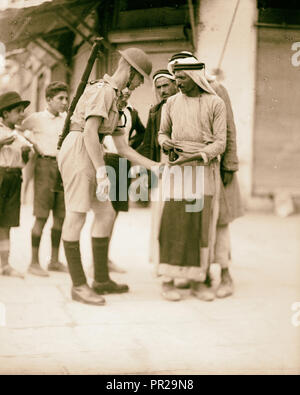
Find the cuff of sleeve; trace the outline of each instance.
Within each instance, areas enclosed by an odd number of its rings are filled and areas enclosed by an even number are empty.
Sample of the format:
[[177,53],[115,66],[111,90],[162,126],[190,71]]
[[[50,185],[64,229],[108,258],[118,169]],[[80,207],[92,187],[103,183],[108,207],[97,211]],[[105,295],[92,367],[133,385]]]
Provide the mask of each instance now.
[[123,129],[117,128],[113,131],[112,136],[120,136],[125,134],[125,130]]
[[238,171],[239,168],[238,164],[232,163],[224,163],[224,161],[221,165],[221,168],[226,171],[229,171],[234,172]]
[[205,152],[201,152],[201,154],[203,158],[205,164],[209,162],[209,157]]
[[162,147],[163,143],[170,138],[166,137],[168,136],[163,135],[159,135],[158,138],[158,142],[161,147]]
[[24,136],[27,138],[31,139],[32,138],[32,134],[31,131],[26,129],[24,132]]
[[92,111],[85,114],[85,120],[86,122],[89,117],[100,117],[107,120],[108,119],[108,115],[105,113],[101,113],[96,111],[94,112]]
[[97,169],[96,176],[97,180],[105,179],[107,177],[107,173],[106,166],[104,165],[102,166]]

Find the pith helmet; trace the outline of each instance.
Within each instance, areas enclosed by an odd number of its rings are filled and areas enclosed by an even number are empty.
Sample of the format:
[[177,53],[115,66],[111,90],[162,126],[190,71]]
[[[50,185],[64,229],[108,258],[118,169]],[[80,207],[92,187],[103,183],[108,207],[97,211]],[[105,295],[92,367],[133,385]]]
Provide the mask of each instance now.
[[146,78],[148,79],[151,73],[152,69],[152,63],[149,58],[143,50],[136,48],[128,48],[123,51],[119,51],[119,52],[124,59],[137,71]]

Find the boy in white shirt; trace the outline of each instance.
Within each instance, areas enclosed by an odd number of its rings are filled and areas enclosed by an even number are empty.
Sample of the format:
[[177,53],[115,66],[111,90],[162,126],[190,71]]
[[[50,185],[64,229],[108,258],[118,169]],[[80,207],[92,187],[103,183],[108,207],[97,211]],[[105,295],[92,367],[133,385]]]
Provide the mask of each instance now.
[[68,103],[68,89],[66,84],[62,82],[56,81],[49,84],[46,90],[47,107],[45,111],[33,113],[24,120],[22,127],[31,131],[27,135],[37,148],[39,153],[36,160],[34,176],[34,210],[35,222],[32,231],[32,259],[29,268],[29,273],[40,276],[49,276],[48,272],[40,266],[39,257],[39,249],[42,233],[50,212],[52,209],[53,215],[53,225],[51,231],[51,259],[47,270],[66,272],[67,268],[58,260],[62,226],[65,215],[64,194],[62,190],[57,190],[57,181],[59,174],[56,158],[58,140],[63,128],[66,115],[66,111]]

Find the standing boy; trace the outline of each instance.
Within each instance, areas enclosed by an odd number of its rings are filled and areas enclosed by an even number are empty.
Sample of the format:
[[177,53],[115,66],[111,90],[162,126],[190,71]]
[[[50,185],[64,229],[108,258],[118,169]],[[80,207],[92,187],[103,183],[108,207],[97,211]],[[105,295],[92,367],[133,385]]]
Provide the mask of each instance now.
[[30,130],[30,137],[37,147],[39,153],[36,160],[34,178],[34,210],[35,222],[32,231],[32,259],[28,270],[32,274],[45,277],[50,274],[40,266],[39,257],[39,249],[42,233],[51,209],[53,213],[53,225],[51,231],[51,259],[47,270],[66,272],[66,267],[58,261],[62,226],[65,214],[64,197],[63,191],[57,191],[56,186],[59,173],[56,158],[58,138],[62,131],[65,119],[68,100],[68,95],[67,84],[57,81],[49,84],[46,89],[46,95],[47,107],[45,111],[33,113],[23,121],[23,128]]
[[8,92],[0,95],[0,115],[1,119],[0,124],[0,257],[1,261],[0,270],[0,274],[11,276],[22,277],[24,276],[9,265],[10,239],[10,228],[19,226],[20,209],[22,174],[22,169],[28,161],[31,149],[31,144],[15,131],[15,125],[21,122],[24,117],[24,109],[31,103],[28,101],[24,101],[17,92]]

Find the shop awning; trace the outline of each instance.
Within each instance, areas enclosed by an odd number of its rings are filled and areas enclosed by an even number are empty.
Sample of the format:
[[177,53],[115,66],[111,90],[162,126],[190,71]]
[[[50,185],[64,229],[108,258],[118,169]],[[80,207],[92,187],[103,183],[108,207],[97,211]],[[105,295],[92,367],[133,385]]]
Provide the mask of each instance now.
[[84,23],[84,18],[92,12],[103,0],[99,1],[91,0],[41,0],[38,5],[36,0],[27,4],[36,4],[31,6],[19,8],[19,7],[10,8],[0,11],[0,41],[5,44],[7,52],[20,48],[24,48],[31,42],[40,39],[46,39],[51,36],[57,34],[70,30],[77,34],[81,35],[83,39],[93,44],[91,38],[97,34],[89,26]]

